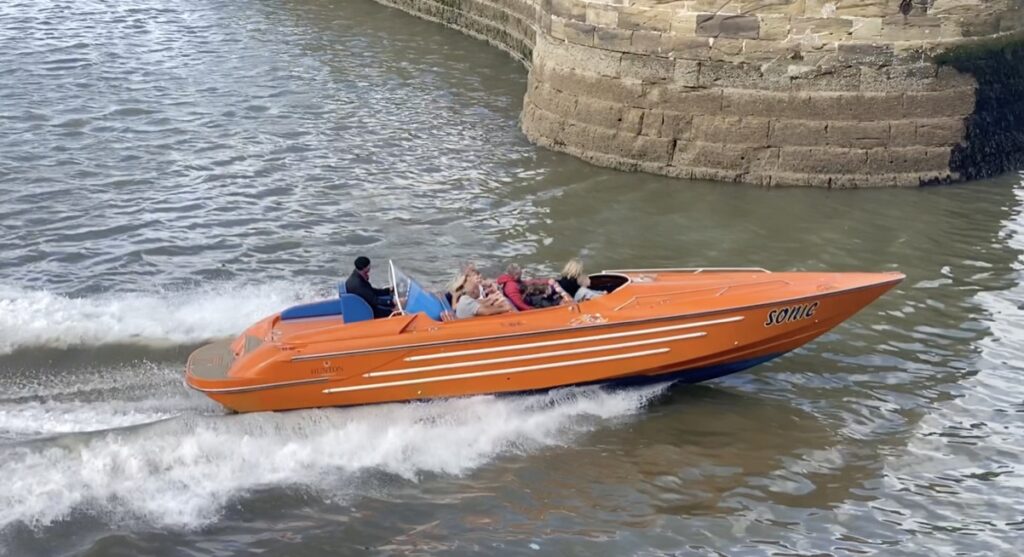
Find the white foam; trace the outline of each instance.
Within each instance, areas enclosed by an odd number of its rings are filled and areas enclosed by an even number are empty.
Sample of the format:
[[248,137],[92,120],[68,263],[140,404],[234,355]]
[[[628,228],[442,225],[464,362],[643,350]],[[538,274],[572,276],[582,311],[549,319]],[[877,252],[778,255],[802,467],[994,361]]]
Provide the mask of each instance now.
[[115,521],[133,519],[168,526],[193,529],[216,519],[226,503],[252,490],[273,486],[299,486],[336,499],[357,490],[360,473],[379,470],[416,481],[426,473],[461,475],[503,454],[518,454],[568,442],[610,418],[632,415],[665,388],[658,386],[641,389],[612,391],[595,388],[567,389],[551,393],[517,397],[479,397],[425,403],[281,413],[208,417],[186,416],[132,429],[81,435],[12,446],[0,466],[0,529],[20,521],[39,528],[78,511],[94,513]]
[[316,292],[310,285],[280,282],[257,285],[219,284],[206,288],[188,291],[141,293],[111,293],[89,298],[76,299],[50,292],[0,285],[0,354],[6,354],[23,347],[40,346],[64,348],[119,343],[171,344],[193,342],[235,335],[259,319],[291,305],[317,298]]

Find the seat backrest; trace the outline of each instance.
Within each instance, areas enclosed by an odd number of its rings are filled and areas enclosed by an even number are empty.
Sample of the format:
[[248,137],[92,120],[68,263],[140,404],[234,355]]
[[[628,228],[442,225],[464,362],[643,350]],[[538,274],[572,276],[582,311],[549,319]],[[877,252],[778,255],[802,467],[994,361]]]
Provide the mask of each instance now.
[[281,312],[280,316],[282,320],[286,320],[328,316],[341,314],[343,310],[338,300],[332,299],[289,307]]
[[360,297],[354,294],[342,293],[339,296],[343,321],[345,324],[374,319],[373,309]]
[[338,291],[339,297],[342,295],[347,293],[346,281],[342,281],[338,283]]

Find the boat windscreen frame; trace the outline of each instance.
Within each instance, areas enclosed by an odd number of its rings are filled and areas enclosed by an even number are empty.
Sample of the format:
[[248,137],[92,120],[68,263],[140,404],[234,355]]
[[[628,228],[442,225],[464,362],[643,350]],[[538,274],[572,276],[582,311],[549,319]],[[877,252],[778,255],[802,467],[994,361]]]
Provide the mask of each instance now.
[[392,290],[396,307],[399,313],[404,314],[404,308],[402,307],[401,296],[399,296],[398,289],[397,275],[392,258],[388,260]]

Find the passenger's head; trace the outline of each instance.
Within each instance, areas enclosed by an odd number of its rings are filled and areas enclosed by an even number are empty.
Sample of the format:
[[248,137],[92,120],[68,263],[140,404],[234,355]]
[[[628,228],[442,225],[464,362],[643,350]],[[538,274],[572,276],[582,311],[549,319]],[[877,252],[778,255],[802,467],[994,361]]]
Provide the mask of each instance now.
[[518,264],[514,263],[510,263],[506,268],[506,274],[507,274],[517,280],[521,278],[522,274],[522,269]]
[[472,275],[481,276],[481,275],[474,262],[467,262],[463,267],[462,274],[468,275]]
[[463,293],[469,295],[473,298],[478,298],[480,294],[481,275],[475,272],[473,273],[465,273],[464,289]]
[[369,258],[365,256],[360,256],[355,259],[354,264],[355,269],[362,275],[365,277],[369,276],[371,266],[371,262]]
[[579,279],[583,274],[583,264],[579,259],[573,258],[568,261],[562,271],[562,275],[569,278]]

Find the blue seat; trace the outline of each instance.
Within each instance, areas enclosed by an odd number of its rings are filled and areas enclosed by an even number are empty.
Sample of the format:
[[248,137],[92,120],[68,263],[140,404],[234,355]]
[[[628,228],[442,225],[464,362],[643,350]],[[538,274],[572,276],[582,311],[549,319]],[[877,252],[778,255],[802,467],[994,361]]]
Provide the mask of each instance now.
[[354,294],[343,293],[339,295],[339,299],[343,320],[345,324],[374,319],[374,314],[372,308],[360,297]]
[[286,309],[281,312],[281,319],[284,320],[339,315],[343,313],[343,308],[339,300],[333,299],[294,306]]
[[340,315],[345,323],[351,323],[373,319],[373,312],[369,305],[359,296],[353,294],[341,293],[339,298],[294,306],[281,311],[281,319],[286,320]]
[[338,288],[337,286],[339,297],[342,295],[347,293],[346,281],[342,281],[338,283]]

